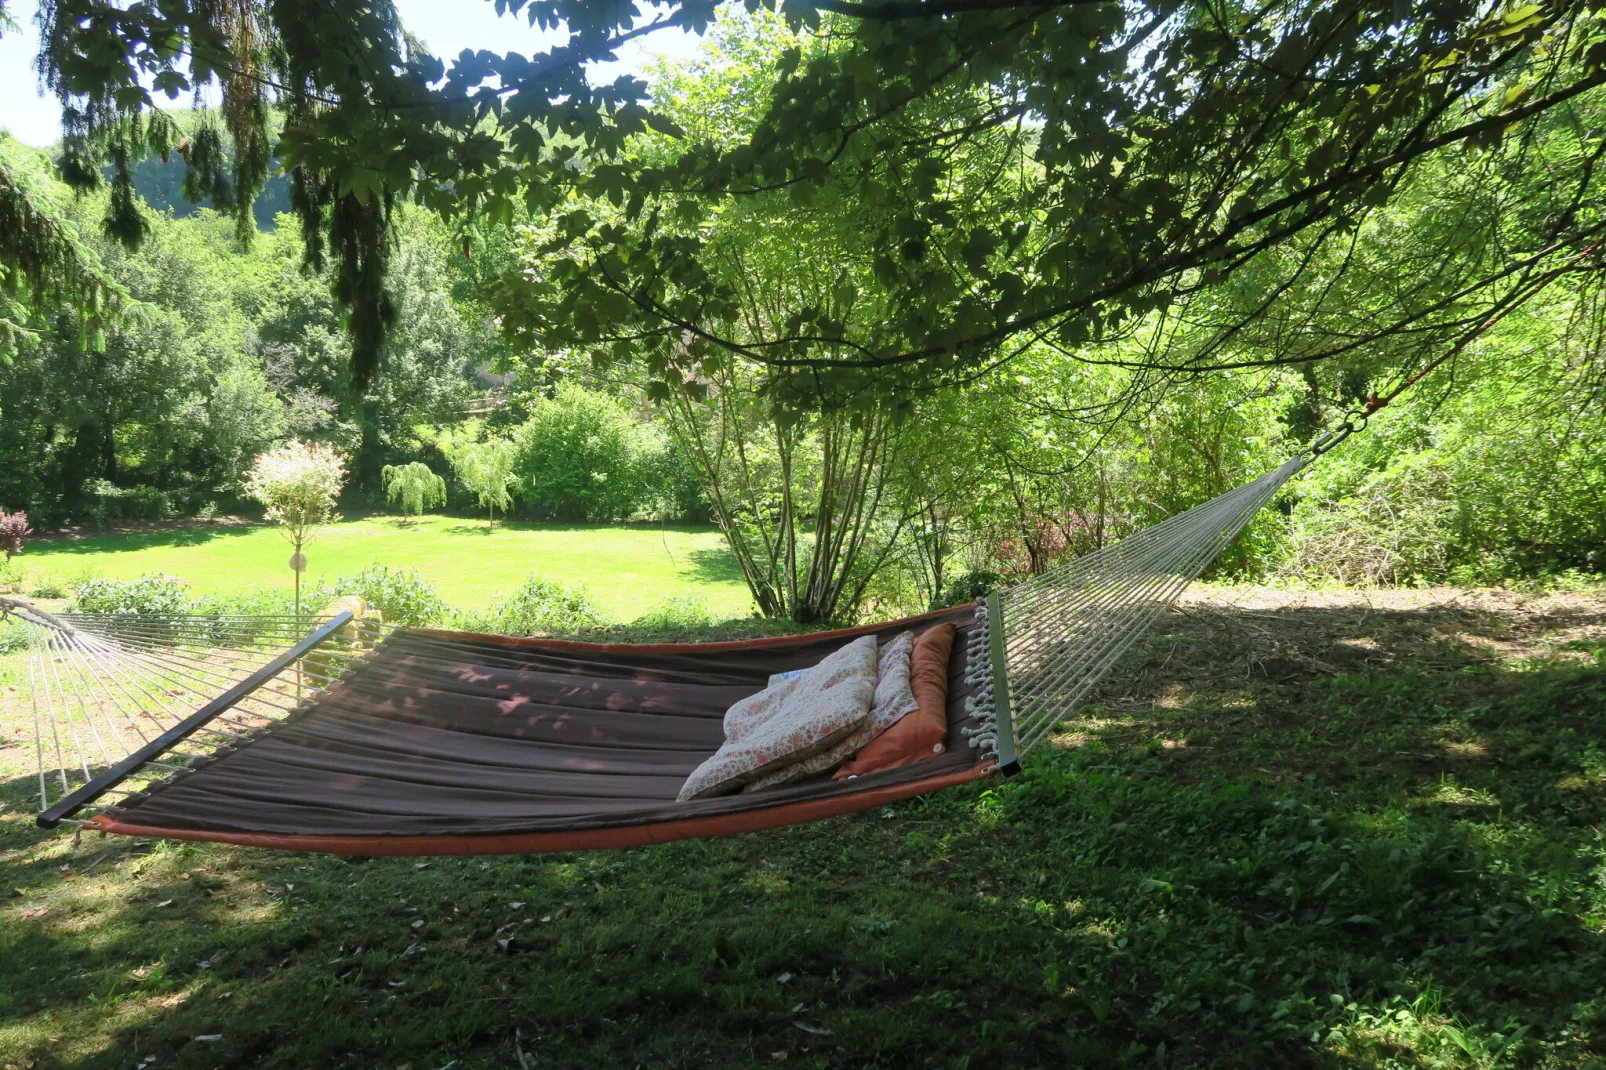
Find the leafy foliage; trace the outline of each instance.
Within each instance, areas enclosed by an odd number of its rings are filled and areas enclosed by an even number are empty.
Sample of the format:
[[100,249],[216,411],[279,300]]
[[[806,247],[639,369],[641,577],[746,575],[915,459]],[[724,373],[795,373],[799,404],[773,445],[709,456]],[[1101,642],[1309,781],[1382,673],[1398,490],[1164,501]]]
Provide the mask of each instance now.
[[587,631],[601,626],[607,622],[606,614],[597,606],[583,586],[567,586],[557,582],[532,576],[511,593],[496,602],[487,614],[465,614],[459,619],[463,628],[511,635],[566,634]]
[[34,330],[35,308],[67,303],[80,311],[88,323],[97,326],[118,308],[125,291],[104,271],[96,253],[83,242],[73,224],[65,218],[42,158],[0,130],[0,360],[21,341],[19,335]]
[[506,512],[512,503],[511,490],[517,479],[514,469],[516,461],[516,445],[509,440],[493,438],[475,442],[471,437],[460,436],[447,442],[445,448],[455,477],[476,499],[480,507],[487,510],[488,527],[494,527],[494,515],[498,508]]
[[178,578],[162,573],[151,573],[132,580],[120,580],[98,577],[89,578],[78,584],[74,593],[74,608],[83,613],[114,613],[160,615],[176,615],[186,613],[192,604],[186,584]]
[[[396,206],[408,197],[439,212],[500,222],[559,206],[576,187],[600,209],[565,211],[557,241],[573,251],[570,269],[552,277],[554,302],[574,309],[569,319],[526,309],[518,328],[597,345],[636,338],[663,389],[681,389],[703,362],[737,354],[781,368],[809,367],[835,395],[869,377],[890,388],[952,380],[989,363],[1016,339],[1045,337],[1069,348],[1110,336],[1218,279],[1266,265],[1296,287],[1303,269],[1275,262],[1300,240],[1335,249],[1425,161],[1525,143],[1538,125],[1606,83],[1600,14],[1579,0],[1552,5],[1452,2],[1405,10],[1389,0],[1283,0],[1273,8],[1232,10],[1158,3],[1012,6],[981,0],[933,4],[835,1],[784,6],[795,44],[781,52],[773,82],[735,105],[751,118],[740,137],[718,139],[663,110],[638,78],[592,85],[587,66],[611,58],[619,44],[673,28],[703,33],[725,5],[716,0],[666,2],[638,26],[636,6],[512,0],[498,10],[556,35],[535,55],[465,52],[447,65],[407,37],[391,5],[330,5],[309,0],[107,10],[98,0],[53,0],[42,7],[42,71],[64,106],[63,177],[78,189],[99,185],[101,159],[113,162],[105,230],[130,244],[147,230],[132,196],[129,162],[143,152],[187,152],[195,193],[223,194],[224,131],[232,148],[232,195],[242,237],[274,153],[290,173],[309,266],[326,263],[346,320],[359,385],[376,373],[396,307],[385,283]],[[771,192],[806,206],[847,195],[877,208],[875,270],[895,312],[882,336],[857,331],[818,301],[748,338],[732,334],[724,281],[701,271],[696,222]],[[1500,303],[1477,283],[1514,274],[1535,253],[1576,254],[1594,235],[1595,139],[1554,175],[1553,193],[1534,192],[1510,207],[1535,222],[1533,241],[1506,247],[1492,273],[1475,264],[1488,243],[1442,244],[1445,260],[1466,269],[1485,312]],[[997,137],[1017,162],[1019,188],[981,208],[957,181],[954,147]],[[156,101],[216,83],[222,124],[183,141]],[[1430,344],[1453,320],[1434,315],[1426,325],[1395,316],[1382,330]],[[274,148],[271,104],[283,115]]]
[[709,627],[715,623],[715,618],[705,599],[695,595],[668,597],[632,622],[632,627],[668,630],[686,630]]
[[446,482],[422,462],[411,462],[401,466],[384,466],[382,473],[387,497],[400,505],[403,514],[421,514],[429,508],[446,504]]
[[265,506],[268,518],[284,527],[289,538],[299,547],[311,529],[333,518],[337,499],[345,477],[344,458],[327,445],[296,441],[258,455],[246,481],[246,492]]
[[379,610],[387,622],[408,626],[423,626],[441,622],[447,615],[448,607],[432,585],[413,569],[394,569],[377,564],[352,575],[339,577],[328,590],[331,596],[353,594],[361,596],[369,605]]
[[661,491],[650,482],[662,474],[656,460],[665,447],[660,434],[633,417],[616,399],[573,382],[560,383],[552,398],[539,397],[528,406],[529,416],[515,434],[518,493],[542,516],[568,521],[608,521],[626,519],[650,506]]
[[22,551],[24,538],[32,533],[26,512],[7,513],[0,509],[0,550],[4,551],[6,560],[9,561],[13,555]]

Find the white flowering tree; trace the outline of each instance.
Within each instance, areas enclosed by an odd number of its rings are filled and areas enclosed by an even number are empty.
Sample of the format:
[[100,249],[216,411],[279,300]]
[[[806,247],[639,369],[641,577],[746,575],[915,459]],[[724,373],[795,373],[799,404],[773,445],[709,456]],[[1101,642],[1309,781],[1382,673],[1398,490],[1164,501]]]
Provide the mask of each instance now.
[[300,615],[301,576],[307,566],[303,549],[315,528],[333,519],[336,499],[343,485],[346,473],[343,456],[327,445],[295,441],[258,455],[244,482],[245,493],[265,505],[268,519],[278,524],[293,548],[290,566],[295,574],[295,614]]

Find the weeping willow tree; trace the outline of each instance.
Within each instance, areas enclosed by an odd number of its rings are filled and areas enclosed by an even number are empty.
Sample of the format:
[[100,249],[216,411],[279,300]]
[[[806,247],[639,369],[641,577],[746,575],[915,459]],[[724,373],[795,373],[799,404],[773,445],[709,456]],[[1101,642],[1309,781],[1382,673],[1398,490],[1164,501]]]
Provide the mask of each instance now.
[[447,490],[444,479],[435,473],[424,462],[411,462],[405,465],[383,467],[381,474],[388,500],[398,504],[404,515],[420,515],[428,508],[446,504]]

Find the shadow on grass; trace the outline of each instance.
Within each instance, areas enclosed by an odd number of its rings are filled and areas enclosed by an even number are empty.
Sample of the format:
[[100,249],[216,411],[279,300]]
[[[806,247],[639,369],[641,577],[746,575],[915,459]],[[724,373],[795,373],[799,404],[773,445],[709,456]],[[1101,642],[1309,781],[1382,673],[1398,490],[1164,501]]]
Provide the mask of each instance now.
[[[611,853],[520,858],[350,861],[208,846],[156,844],[138,856],[99,855],[111,839],[72,853],[12,819],[20,781],[7,786],[0,835],[0,888],[22,891],[0,903],[0,1031],[9,1050],[41,1067],[125,1067],[154,1054],[157,1066],[517,1066],[516,1042],[536,1066],[692,1065],[925,1066],[1598,1066],[1606,1046],[1600,979],[1606,972],[1606,896],[1600,834],[1606,803],[1590,783],[1606,695],[1600,640],[1566,639],[1589,621],[1539,622],[1529,635],[1493,620],[1292,610],[1286,620],[1211,611],[1171,618],[1077,731],[1080,744],[1033,751],[1026,776],[954,790],[890,809],[793,829]],[[1342,668],[1333,646],[1367,652]],[[1480,742],[1482,754],[1440,745]]]
[[132,552],[157,548],[197,546],[218,540],[248,536],[261,530],[261,525],[239,526],[193,527],[144,532],[87,536],[73,539],[55,539],[40,542],[17,558],[17,562],[24,562],[25,558],[68,557],[107,553]]
[[745,580],[739,562],[726,546],[717,548],[694,549],[680,556],[688,563],[680,568],[680,578],[702,583],[727,583],[744,584]]

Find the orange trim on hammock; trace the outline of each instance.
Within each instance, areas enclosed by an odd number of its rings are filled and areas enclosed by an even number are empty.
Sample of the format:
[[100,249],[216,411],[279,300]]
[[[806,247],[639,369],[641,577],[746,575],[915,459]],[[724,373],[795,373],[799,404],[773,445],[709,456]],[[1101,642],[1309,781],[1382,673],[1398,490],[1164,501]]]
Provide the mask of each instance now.
[[506,646],[535,647],[582,652],[671,654],[699,651],[721,651],[793,645],[824,639],[868,634],[899,625],[911,624],[972,608],[969,604],[931,611],[904,618],[855,627],[791,635],[708,642],[644,644],[632,643],[598,643],[422,628],[405,629],[410,634],[447,638],[467,639]]
[[583,830],[479,835],[375,836],[304,835],[167,829],[122,822],[101,813],[89,821],[102,832],[133,836],[214,842],[306,852],[372,856],[412,856],[525,854],[638,847],[686,839],[729,835],[801,824],[867,809],[984,778],[996,769],[993,762],[985,762],[966,770],[848,794],[801,801],[755,810],[631,826]]

